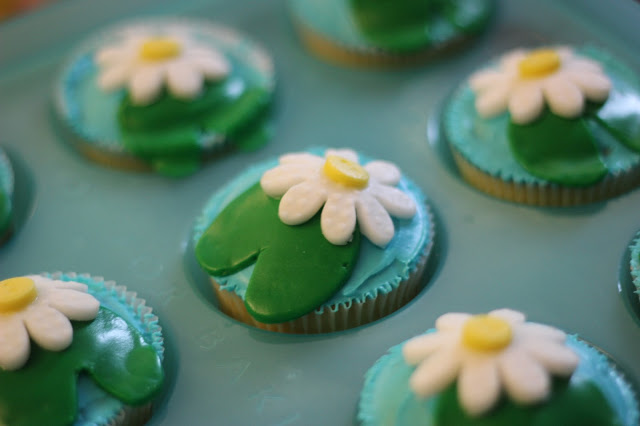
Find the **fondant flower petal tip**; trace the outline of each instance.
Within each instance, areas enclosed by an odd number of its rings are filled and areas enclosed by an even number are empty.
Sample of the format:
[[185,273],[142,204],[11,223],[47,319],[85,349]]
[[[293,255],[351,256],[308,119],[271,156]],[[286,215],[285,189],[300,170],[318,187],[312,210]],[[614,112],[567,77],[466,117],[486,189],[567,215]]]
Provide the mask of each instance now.
[[73,331],[69,320],[87,321],[96,317],[100,304],[97,299],[87,293],[87,286],[79,283],[68,283],[52,280],[39,276],[28,276],[8,279],[0,282],[0,367],[6,370],[15,370],[20,368],[27,362],[30,350],[29,337],[42,348],[52,351],[60,351],[66,349],[72,342]]
[[278,212],[281,220],[288,225],[294,225],[306,222],[321,209],[321,226],[323,235],[333,244],[344,245],[350,241],[357,222],[362,233],[373,243],[381,247],[385,246],[393,239],[394,227],[390,215],[403,219],[411,218],[416,212],[415,201],[399,190],[391,186],[399,182],[401,174],[397,167],[389,162],[375,161],[363,166],[358,163],[358,156],[353,150],[327,150],[324,157],[308,154],[290,154],[281,158],[280,165],[266,172],[262,177],[260,182],[263,189],[269,196],[281,198]]

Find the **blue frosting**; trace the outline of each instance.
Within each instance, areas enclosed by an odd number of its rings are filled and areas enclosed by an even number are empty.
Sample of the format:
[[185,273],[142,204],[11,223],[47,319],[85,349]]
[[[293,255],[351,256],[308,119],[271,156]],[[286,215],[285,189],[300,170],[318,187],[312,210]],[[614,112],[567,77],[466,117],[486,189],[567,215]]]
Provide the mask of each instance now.
[[[455,93],[445,108],[443,116],[445,133],[448,140],[467,160],[486,173],[504,180],[522,183],[545,183],[545,181],[530,174],[514,159],[509,147],[507,130],[510,117],[507,112],[490,119],[485,119],[479,116],[475,108],[475,96],[466,81]],[[640,154],[633,152],[621,144],[608,133],[593,123],[588,124],[598,143],[601,152],[606,154],[601,157],[610,174],[615,175],[625,172],[640,163]],[[586,47],[575,51],[601,63],[606,74],[611,78],[614,90],[624,93],[626,88],[632,87],[638,90],[640,86],[636,77],[632,71],[604,52],[592,47]]]
[[[56,274],[42,274],[47,277],[64,281],[73,281],[82,283],[87,285],[90,293],[99,300],[102,306],[111,310],[137,329],[148,343],[150,341],[162,359],[164,350],[161,329],[155,316],[151,313],[151,309],[145,306],[143,301],[134,297],[131,293],[127,293],[123,287],[116,286],[114,282],[106,282],[100,278],[83,275],[54,273]],[[124,404],[97,386],[88,376],[80,375],[78,379],[78,414],[74,426],[102,425],[109,424],[118,413],[124,408]]]
[[640,295],[640,232],[638,232],[634,241],[630,248],[630,265],[631,275],[633,283],[636,288],[636,293]]
[[4,196],[6,205],[5,206],[6,211],[0,211],[0,239],[3,235],[3,232],[11,222],[10,219],[5,222],[6,217],[5,213],[7,213],[11,216],[13,192],[14,188],[14,179],[13,170],[8,158],[2,149],[0,149],[0,196]]
[[[408,381],[415,368],[405,363],[402,353],[403,343],[393,347],[370,368],[366,375],[359,403],[358,418],[363,426],[391,425],[400,426],[410,426],[415,425],[430,426],[434,425],[432,408],[435,402],[435,397],[424,400],[418,399],[409,388]],[[580,358],[580,364],[571,377],[571,381],[591,380],[603,394],[623,426],[636,426],[640,418],[637,401],[632,387],[606,356],[596,349],[574,336],[568,336],[567,345],[576,351]],[[430,329],[427,333],[435,331]]]
[[[98,48],[117,41],[121,31],[131,26],[149,26],[158,28],[179,24],[188,26],[192,36],[220,50],[230,62],[233,70],[226,83],[230,91],[243,87],[248,82],[272,92],[275,83],[275,79],[271,63],[254,43],[232,31],[203,21],[179,19],[147,19],[149,20],[127,22],[106,30],[82,44],[74,53],[70,61],[64,66],[55,89],[55,106],[62,120],[82,141],[117,154],[125,152],[125,148],[120,141],[120,133],[117,118],[118,108],[125,89],[107,93],[98,88],[96,84],[98,69],[92,58]],[[206,150],[223,141],[217,135],[203,134],[199,143]]]
[[[336,309],[341,305],[348,307],[355,302],[363,302],[377,297],[379,293],[386,294],[393,290],[416,269],[419,261],[428,253],[433,241],[433,219],[427,206],[425,197],[416,185],[404,176],[397,187],[412,197],[418,206],[416,216],[407,220],[393,219],[396,232],[391,242],[383,250],[362,237],[360,253],[351,277],[341,290],[315,312],[322,313],[324,309]],[[194,245],[220,212],[233,200],[260,180],[263,173],[279,164],[278,159],[274,158],[258,165],[251,167],[215,194],[207,203],[202,214],[198,219],[194,228],[193,239]],[[253,269],[253,265],[234,274],[223,277],[214,277],[223,289],[234,292],[243,299]],[[323,155],[325,149],[313,148],[308,151],[318,155]],[[360,162],[366,164],[370,159],[360,155]]]

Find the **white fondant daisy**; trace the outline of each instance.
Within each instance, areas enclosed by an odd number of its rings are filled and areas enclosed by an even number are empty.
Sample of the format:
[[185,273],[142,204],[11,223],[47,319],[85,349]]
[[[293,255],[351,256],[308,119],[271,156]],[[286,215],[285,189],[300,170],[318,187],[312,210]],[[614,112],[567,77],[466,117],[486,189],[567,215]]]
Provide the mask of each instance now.
[[178,98],[193,99],[200,94],[205,80],[214,81],[224,78],[230,72],[230,64],[223,54],[213,47],[198,42],[183,31],[178,29],[169,28],[156,31],[145,29],[133,29],[122,34],[122,40],[117,44],[98,49],[94,59],[99,66],[98,86],[104,90],[109,91],[127,87],[134,103],[142,105],[151,103],[158,96],[165,85],[171,94]]
[[357,221],[360,231],[374,244],[383,247],[390,242],[394,235],[394,226],[389,214],[399,218],[411,218],[416,212],[416,205],[412,198],[393,186],[399,183],[401,176],[400,170],[391,163],[383,161],[371,161],[363,167],[358,162],[358,156],[353,150],[327,150],[324,158],[319,156],[307,153],[288,154],[281,157],[279,165],[262,175],[261,185],[266,194],[273,197],[282,197],[279,206],[279,217],[285,224],[294,225],[303,223],[310,219],[322,208],[321,219],[322,233],[329,242],[336,245],[344,245],[351,240]]
[[544,109],[545,100],[553,114],[568,118],[578,117],[584,109],[585,99],[596,102],[606,101],[611,88],[611,82],[596,61],[576,55],[570,48],[564,47],[531,50],[519,49],[508,53],[501,58],[498,68],[482,70],[473,74],[470,78],[470,86],[477,96],[475,104],[479,114],[487,118],[500,114],[508,108],[513,122],[520,124],[526,124],[536,119]]
[[541,324],[526,322],[523,313],[507,309],[500,309],[483,316],[460,313],[447,313],[436,320],[436,331],[412,339],[403,346],[403,353],[406,363],[417,366],[410,379],[410,387],[418,396],[427,397],[439,393],[457,379],[458,400],[468,415],[477,416],[489,411],[498,401],[503,388],[513,401],[522,404],[534,404],[547,398],[551,390],[550,375],[570,376],[577,366],[580,358],[565,344],[566,334],[560,330]]
[[27,276],[0,281],[0,368],[7,370],[15,370],[21,368],[26,362],[30,353],[30,343],[29,336],[42,348],[52,351],[60,351],[65,349],[72,343],[73,329],[69,320],[88,321],[96,317],[100,304],[93,296],[87,293],[87,286],[81,283],[58,281],[39,276]]

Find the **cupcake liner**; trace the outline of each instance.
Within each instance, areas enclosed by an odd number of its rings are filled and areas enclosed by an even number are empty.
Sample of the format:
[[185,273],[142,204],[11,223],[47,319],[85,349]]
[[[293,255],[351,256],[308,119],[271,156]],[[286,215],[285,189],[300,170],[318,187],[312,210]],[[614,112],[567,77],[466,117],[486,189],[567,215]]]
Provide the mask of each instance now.
[[212,277],[211,280],[222,312],[248,325],[265,330],[284,333],[299,334],[311,334],[328,333],[346,330],[370,323],[387,316],[396,311],[409,302],[422,290],[425,284],[423,277],[430,250],[426,250],[411,275],[390,291],[386,293],[380,293],[377,297],[368,299],[362,302],[356,301],[349,304],[330,305],[324,309],[319,309],[294,320],[282,323],[268,324],[257,321],[249,314],[241,297],[233,292],[220,288],[219,284]]
[[606,176],[597,184],[585,187],[571,187],[551,183],[525,182],[518,182],[511,180],[504,180],[499,177],[491,175],[470,163],[457,149],[453,148],[452,152],[454,160],[463,178],[469,183],[481,191],[498,198],[518,203],[541,206],[564,207],[588,204],[612,198],[627,192],[640,185],[640,166],[629,169],[615,175],[610,174]]
[[[147,306],[145,300],[137,297],[137,293],[129,291],[125,286],[118,285],[113,281],[105,281],[103,277],[86,274],[77,274],[73,272],[60,272],[48,273],[40,273],[41,276],[55,280],[79,282],[88,286],[88,292],[98,299],[102,305],[120,316],[140,331],[147,342],[151,343],[162,361],[164,357],[164,340],[162,334],[162,329],[158,322],[158,318],[153,313],[151,308]],[[138,406],[130,406],[124,405],[98,387],[87,376],[80,376],[78,380],[79,405],[77,425],[87,421],[93,424],[118,425],[142,425],[151,417],[153,403],[149,403]],[[99,413],[98,418],[85,410],[90,410],[93,403],[102,403],[107,400],[110,406],[118,406],[118,409],[107,409],[105,413]],[[83,395],[85,391],[92,396],[83,401]],[[82,407],[83,402],[89,407]]]

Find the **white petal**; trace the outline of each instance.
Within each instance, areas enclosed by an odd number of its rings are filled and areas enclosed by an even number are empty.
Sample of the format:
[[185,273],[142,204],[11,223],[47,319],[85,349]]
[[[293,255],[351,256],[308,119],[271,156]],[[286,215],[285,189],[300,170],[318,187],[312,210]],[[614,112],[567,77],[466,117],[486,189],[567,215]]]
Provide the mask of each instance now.
[[571,375],[576,368],[580,360],[577,354],[570,348],[564,345],[541,339],[524,339],[522,345],[532,357],[540,363],[546,370],[555,375],[567,377]]
[[469,84],[473,91],[477,93],[485,90],[489,90],[496,85],[499,85],[501,81],[505,78],[504,72],[499,71],[491,69],[486,70],[482,70],[472,74],[469,80]]
[[107,91],[115,90],[125,86],[130,74],[131,68],[129,63],[119,63],[108,67],[99,74],[97,82],[100,89]]
[[193,99],[199,95],[203,86],[203,76],[199,71],[195,69],[186,61],[177,61],[167,65],[167,84],[170,91],[175,97],[186,99]]
[[50,288],[59,289],[65,289],[79,291],[84,292],[88,292],[88,285],[77,282],[71,281],[65,281],[51,280],[48,284]]
[[499,309],[491,311],[488,315],[497,317],[502,319],[508,322],[512,325],[521,324],[524,322],[526,318],[524,314],[518,311],[510,309],[502,308],[504,309]]
[[582,112],[584,104],[584,99],[582,94],[577,86],[567,78],[561,75],[555,75],[543,81],[543,89],[544,95],[551,110],[555,114],[567,118],[574,118],[579,116]]
[[587,99],[597,102],[601,102],[607,99],[612,86],[611,82],[604,74],[587,71],[567,71],[565,74],[582,92]]
[[135,104],[143,105],[151,103],[160,93],[163,84],[164,72],[162,67],[152,66],[141,66],[133,74],[129,83],[129,87],[132,100]]
[[409,382],[410,387],[419,397],[427,397],[435,394],[443,390],[455,380],[461,365],[461,355],[457,346],[453,345],[447,347],[443,347],[432,355],[418,366],[411,376]]
[[535,120],[542,113],[544,106],[544,99],[542,91],[539,85],[535,84],[521,84],[516,87],[510,97],[508,106],[511,117],[514,122],[520,124],[525,124]]
[[526,339],[532,338],[550,340],[559,343],[564,343],[566,339],[566,333],[559,329],[543,324],[528,322],[519,326],[519,331]]
[[511,51],[501,57],[500,63],[500,67],[511,72],[516,71],[519,64],[521,60],[525,58],[529,52],[524,49],[517,49]]
[[280,202],[279,209],[279,218],[286,224],[291,225],[295,225],[303,223],[313,217],[326,201],[327,197],[327,193],[324,187],[316,182],[312,181],[306,181],[292,187],[285,193]]
[[307,179],[317,171],[304,165],[292,164],[283,164],[267,171],[262,176],[260,183],[262,188],[266,194],[272,197],[280,197],[293,186]]
[[30,353],[30,348],[29,337],[26,329],[22,322],[22,320],[16,317],[8,317],[0,319],[0,368],[7,370],[16,370],[23,366],[26,362]]
[[279,163],[284,165],[285,164],[308,165],[306,166],[318,168],[324,164],[325,160],[324,158],[319,156],[307,153],[289,153],[291,154],[286,154],[279,157]]
[[390,162],[377,160],[370,162],[364,166],[365,169],[373,179],[382,184],[391,185],[397,185],[401,178],[401,173],[397,166]]
[[491,356],[471,356],[463,362],[460,374],[458,380],[458,398],[461,405],[467,413],[472,416],[478,416],[490,410],[500,398],[500,383],[496,360]]
[[228,60],[222,55],[214,51],[207,49],[194,49],[189,52],[189,58],[193,65],[199,69],[208,80],[215,80],[220,79],[229,74],[231,66]]
[[121,62],[128,56],[129,52],[121,47],[106,47],[97,51],[94,57],[95,62],[102,67],[116,64]]
[[53,351],[59,351],[68,347],[72,343],[73,330],[70,322],[63,314],[52,308],[44,305],[40,305],[27,311],[24,318],[25,325],[32,339],[40,346],[45,349]]
[[392,216],[404,219],[408,219],[414,216],[416,212],[416,205],[413,199],[402,191],[394,187],[383,185],[371,185],[366,191],[373,195]]
[[348,149],[328,149],[325,153],[325,157],[328,157],[329,155],[333,155],[341,157],[348,160],[352,162],[358,163],[358,156],[356,152],[352,150]]
[[52,292],[46,301],[48,305],[62,313],[68,318],[72,320],[83,321],[91,320],[95,318],[100,307],[100,302],[94,297],[87,293],[63,289]]
[[475,102],[476,110],[478,111],[479,115],[485,118],[489,118],[497,115],[503,112],[507,109],[509,96],[511,89],[511,82],[502,82],[493,86],[491,90],[488,90],[478,95]]
[[498,363],[500,375],[505,388],[510,398],[519,403],[524,404],[532,404],[544,400],[549,394],[551,389],[549,376],[542,366],[522,349],[512,348],[501,354],[498,359]]
[[587,72],[602,73],[602,68],[598,62],[593,60],[588,59],[583,57],[575,57],[568,61],[567,62],[565,68],[568,70],[573,70],[583,72],[583,71]]
[[356,215],[354,201],[352,195],[344,193],[335,193],[329,195],[321,213],[321,226],[322,232],[326,239],[333,244],[338,245],[342,245],[346,244],[351,240],[356,224]]
[[442,347],[443,343],[447,341],[447,336],[442,333],[432,332],[412,338],[403,345],[402,350],[405,362],[410,365],[416,365]]
[[472,316],[466,313],[447,313],[440,316],[436,321],[435,325],[438,331],[459,331],[467,320]]
[[362,234],[366,236],[372,243],[381,247],[385,246],[390,242],[394,235],[395,231],[393,223],[389,215],[381,204],[372,196],[365,192],[361,192],[357,198],[355,203],[356,207],[357,219]]

